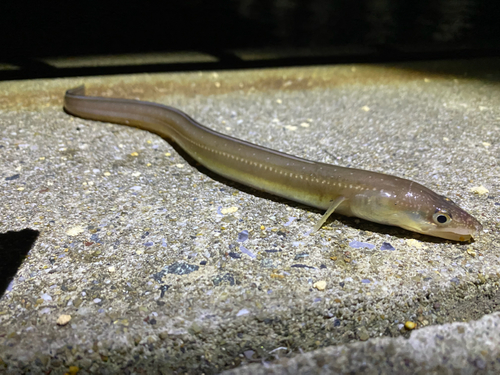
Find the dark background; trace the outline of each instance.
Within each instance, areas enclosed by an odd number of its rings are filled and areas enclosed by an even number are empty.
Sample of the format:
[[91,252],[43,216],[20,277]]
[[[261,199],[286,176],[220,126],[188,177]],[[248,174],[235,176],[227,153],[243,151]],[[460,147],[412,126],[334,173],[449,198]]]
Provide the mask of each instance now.
[[[207,0],[93,2],[85,1],[16,1],[2,0],[0,4],[0,63],[18,66],[17,70],[0,70],[0,80],[84,75],[214,69],[228,69],[332,63],[397,61],[488,56],[498,56],[500,52],[500,0],[417,0],[405,1],[383,0],[234,0],[221,1]],[[185,50],[205,52],[217,57],[217,63],[199,63],[154,64],[138,66],[56,68],[42,61],[44,57],[104,55],[114,54],[179,51]],[[233,51],[250,48],[293,51],[285,56],[278,55],[273,59],[243,61]]]

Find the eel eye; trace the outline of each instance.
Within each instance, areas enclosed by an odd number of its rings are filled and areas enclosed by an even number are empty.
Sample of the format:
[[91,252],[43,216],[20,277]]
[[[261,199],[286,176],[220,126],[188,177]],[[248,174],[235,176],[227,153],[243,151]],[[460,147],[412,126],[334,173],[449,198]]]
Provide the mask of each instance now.
[[450,215],[446,212],[442,211],[438,211],[433,215],[433,219],[436,224],[446,224],[448,223],[452,220]]

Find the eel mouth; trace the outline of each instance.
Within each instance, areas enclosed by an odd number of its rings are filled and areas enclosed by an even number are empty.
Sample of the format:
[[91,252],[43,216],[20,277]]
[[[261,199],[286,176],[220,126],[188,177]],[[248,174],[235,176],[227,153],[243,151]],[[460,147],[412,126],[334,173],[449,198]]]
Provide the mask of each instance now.
[[466,242],[471,240],[472,238],[477,239],[479,238],[482,232],[482,225],[476,221],[470,226],[465,226],[457,228],[445,228],[449,230],[445,230],[444,228],[429,227],[423,228],[418,228],[414,226],[400,226],[405,229],[426,235],[449,240],[461,242]]
[[482,232],[482,225],[478,223],[473,228],[462,227],[464,228],[455,228],[452,230],[447,231],[441,230],[432,231],[429,233],[425,233],[433,236],[455,241],[464,242],[470,241],[472,238],[477,239],[479,238]]

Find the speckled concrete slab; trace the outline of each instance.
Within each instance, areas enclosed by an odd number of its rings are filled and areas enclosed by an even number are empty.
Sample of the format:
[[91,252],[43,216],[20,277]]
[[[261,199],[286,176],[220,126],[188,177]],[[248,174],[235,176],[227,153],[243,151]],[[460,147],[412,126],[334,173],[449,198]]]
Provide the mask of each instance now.
[[[267,361],[305,351],[382,336],[410,336],[412,329],[455,321],[475,320],[497,308],[500,265],[498,236],[500,203],[500,106],[499,73],[487,68],[499,66],[499,60],[381,66],[346,66],[207,73],[142,75],[0,83],[0,175],[1,191],[0,232],[30,228],[42,232],[0,303],[0,368],[14,373],[28,371],[130,373],[215,373],[246,363]],[[178,107],[202,123],[227,134],[308,159],[383,172],[415,180],[454,200],[484,223],[483,237],[471,244],[457,244],[359,220],[335,216],[314,237],[305,235],[322,213],[227,182],[197,166],[158,136],[133,128],[72,118],[61,110],[64,90],[85,82],[89,94],[143,99]]]
[[223,375],[300,374],[483,374],[487,373],[496,374],[500,373],[500,337],[498,333],[500,322],[500,313],[493,313],[471,323],[454,323],[424,328],[414,331],[409,339],[401,338],[374,338],[368,341],[335,346],[319,349],[289,358],[284,358],[273,364],[252,364],[223,372]]

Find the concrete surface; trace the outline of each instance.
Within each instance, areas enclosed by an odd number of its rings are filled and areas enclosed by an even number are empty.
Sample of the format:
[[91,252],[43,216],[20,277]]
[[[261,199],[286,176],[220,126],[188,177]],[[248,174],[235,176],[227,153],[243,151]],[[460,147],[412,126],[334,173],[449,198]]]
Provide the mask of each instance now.
[[[103,373],[216,373],[237,367],[240,373],[254,373],[256,362],[263,373],[269,365],[279,373],[297,373],[297,363],[328,354],[328,360],[318,360],[309,372],[320,372],[324,365],[373,373],[388,368],[381,360],[392,346],[410,373],[425,367],[422,360],[438,372],[497,371],[498,349],[481,350],[482,338],[498,333],[498,315],[489,316],[479,323],[439,327],[442,323],[471,321],[498,309],[500,178],[500,119],[499,60],[486,60],[390,65],[317,67],[229,72],[121,76],[0,83],[0,232],[34,229],[42,232],[0,303],[0,372]],[[64,90],[85,82],[89,94],[144,99],[178,107],[202,123],[227,134],[313,160],[383,172],[415,180],[456,201],[485,225],[482,237],[471,244],[458,244],[337,215],[315,236],[304,235],[322,213],[230,183],[191,163],[160,137],[136,129],[72,118],[61,110]],[[459,362],[439,359],[457,345],[457,340],[465,342]],[[340,352],[353,361],[338,363],[330,356]],[[418,341],[440,346],[442,350],[428,351]],[[327,283],[323,292],[314,286],[319,280]],[[288,366],[272,360],[291,357]]]
[[298,374],[443,374],[461,374],[500,373],[500,336],[498,332],[500,325],[500,313],[495,313],[486,316],[479,320],[468,323],[455,323],[423,328],[412,333],[409,339],[401,337],[393,338],[374,338],[368,341],[336,346],[332,346],[295,356],[289,359],[284,358],[271,365],[267,363],[250,365],[223,372],[223,375]]

